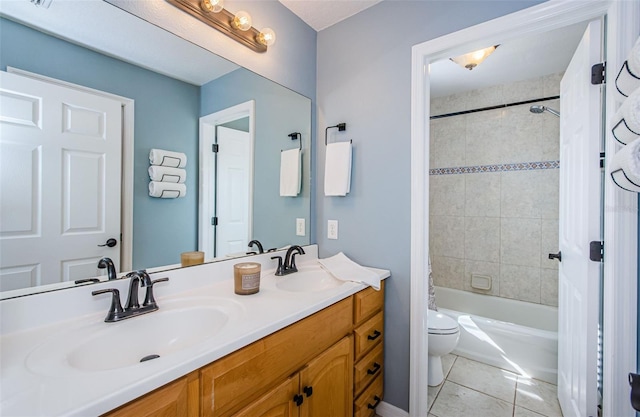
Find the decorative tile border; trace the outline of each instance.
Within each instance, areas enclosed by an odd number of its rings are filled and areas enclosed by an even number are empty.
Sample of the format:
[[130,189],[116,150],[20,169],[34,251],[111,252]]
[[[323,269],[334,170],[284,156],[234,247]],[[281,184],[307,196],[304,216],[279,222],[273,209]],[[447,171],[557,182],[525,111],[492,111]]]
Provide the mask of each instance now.
[[541,161],[539,162],[529,162],[505,164],[483,165],[475,166],[444,168],[429,169],[429,175],[449,175],[456,174],[479,173],[496,172],[515,171],[530,170],[553,169],[558,169],[561,161]]

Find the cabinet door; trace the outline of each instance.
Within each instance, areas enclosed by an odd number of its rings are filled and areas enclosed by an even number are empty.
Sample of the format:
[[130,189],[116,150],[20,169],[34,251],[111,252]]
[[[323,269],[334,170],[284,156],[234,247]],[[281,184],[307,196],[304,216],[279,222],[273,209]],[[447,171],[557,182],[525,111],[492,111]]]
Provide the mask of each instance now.
[[199,377],[198,372],[194,372],[186,376],[168,384],[113,411],[104,415],[108,417],[127,417],[131,416],[142,417],[199,417]]
[[294,401],[294,396],[298,395],[299,381],[299,375],[296,374],[277,387],[272,390],[235,415],[235,417],[299,417],[299,407]]
[[353,399],[353,336],[347,336],[312,361],[300,373],[300,387],[301,393],[304,397],[304,401],[301,407],[301,417],[347,417],[352,415]]

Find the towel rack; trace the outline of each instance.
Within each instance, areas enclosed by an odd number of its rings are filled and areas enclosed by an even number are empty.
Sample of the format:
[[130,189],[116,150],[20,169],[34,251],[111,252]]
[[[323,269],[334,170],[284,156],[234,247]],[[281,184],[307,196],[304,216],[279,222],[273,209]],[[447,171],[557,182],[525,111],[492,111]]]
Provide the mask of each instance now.
[[292,141],[293,140],[299,139],[299,149],[302,150],[302,144],[301,133],[299,132],[294,132],[292,133],[291,133],[287,136],[290,137]]
[[338,123],[338,124],[334,126],[330,126],[325,129],[325,147],[327,144],[327,137],[328,129],[334,128],[338,128],[338,131],[345,131],[346,129],[346,123]]

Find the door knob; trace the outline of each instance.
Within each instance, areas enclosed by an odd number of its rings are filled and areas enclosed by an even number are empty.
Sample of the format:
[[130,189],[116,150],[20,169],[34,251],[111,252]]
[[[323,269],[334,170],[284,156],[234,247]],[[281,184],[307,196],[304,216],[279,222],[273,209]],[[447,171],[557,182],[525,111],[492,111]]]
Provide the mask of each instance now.
[[102,247],[106,246],[109,247],[113,247],[117,245],[117,240],[113,238],[109,238],[105,243],[106,244],[98,245],[96,246]]
[[560,263],[561,261],[561,252],[560,250],[557,254],[551,253],[548,256],[549,259],[554,260],[552,259],[557,259]]

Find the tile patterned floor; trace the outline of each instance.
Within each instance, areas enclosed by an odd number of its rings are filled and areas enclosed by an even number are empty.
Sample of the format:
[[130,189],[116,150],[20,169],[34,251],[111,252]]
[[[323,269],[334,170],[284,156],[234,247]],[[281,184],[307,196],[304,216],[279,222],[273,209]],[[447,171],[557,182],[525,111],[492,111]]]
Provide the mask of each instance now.
[[428,395],[429,407],[429,417],[563,417],[556,396],[556,386],[542,381],[522,377],[512,372],[454,355],[448,355],[442,358],[446,377],[444,382],[436,387],[429,387]]

